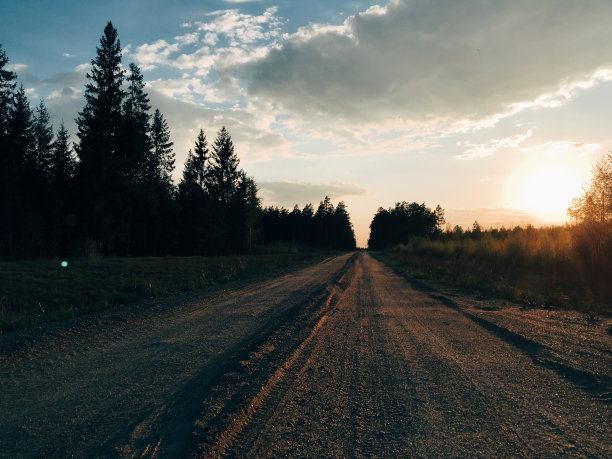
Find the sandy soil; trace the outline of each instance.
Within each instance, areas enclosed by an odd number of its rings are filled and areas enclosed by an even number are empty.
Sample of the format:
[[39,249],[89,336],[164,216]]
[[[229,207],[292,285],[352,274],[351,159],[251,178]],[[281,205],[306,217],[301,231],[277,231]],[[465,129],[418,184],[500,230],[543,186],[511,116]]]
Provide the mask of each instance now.
[[126,308],[36,330],[0,336],[0,455],[7,457],[32,456],[105,456],[150,457],[203,456],[280,457],[353,456],[403,457],[410,456],[469,456],[612,457],[612,338],[606,332],[607,323],[579,313],[522,308],[507,302],[487,301],[441,285],[403,280],[368,254],[343,255],[278,278],[189,297],[169,299],[136,308]]

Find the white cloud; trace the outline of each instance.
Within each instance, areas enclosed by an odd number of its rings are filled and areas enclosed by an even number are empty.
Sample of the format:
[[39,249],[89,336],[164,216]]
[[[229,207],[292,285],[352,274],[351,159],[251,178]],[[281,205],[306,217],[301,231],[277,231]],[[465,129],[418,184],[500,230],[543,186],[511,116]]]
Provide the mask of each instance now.
[[184,34],[179,36],[175,36],[174,39],[176,41],[181,45],[186,45],[193,44],[197,42],[199,38],[199,34],[196,32],[192,32],[190,33]]
[[571,0],[475,2],[470,0],[443,0],[435,2],[395,0],[384,7],[377,6],[347,19],[343,26],[327,28],[319,26],[301,30],[248,68],[252,79],[250,95],[270,98],[281,107],[310,120],[332,117],[337,122],[356,123],[381,122],[399,117],[414,120],[446,119],[475,122],[508,112],[515,113],[530,106],[554,106],[563,101],[565,88],[580,88],[575,83],[585,81],[598,70],[612,68],[612,48],[601,46],[612,39],[612,2],[600,0],[589,3],[589,7]]
[[276,15],[277,7],[271,7],[266,9],[262,15],[253,15],[241,13],[237,10],[227,10],[217,11],[207,14],[212,20],[204,22],[195,22],[198,30],[219,35],[225,36],[229,42],[230,46],[239,46],[254,43],[258,41],[268,41],[282,36],[282,22]]
[[10,64],[8,65],[7,66],[7,70],[15,72],[29,72],[29,66],[25,64]]
[[168,59],[169,55],[179,50],[179,43],[169,43],[161,39],[151,44],[144,44],[136,48],[136,50],[133,54],[134,59],[143,70],[150,70],[155,69],[158,65],[168,64]]
[[528,138],[532,136],[532,130],[530,130],[524,134],[519,134],[504,138],[498,139],[493,139],[485,144],[474,144],[467,142],[464,144],[469,147],[465,152],[455,157],[461,160],[469,160],[491,156],[501,149],[516,148]]

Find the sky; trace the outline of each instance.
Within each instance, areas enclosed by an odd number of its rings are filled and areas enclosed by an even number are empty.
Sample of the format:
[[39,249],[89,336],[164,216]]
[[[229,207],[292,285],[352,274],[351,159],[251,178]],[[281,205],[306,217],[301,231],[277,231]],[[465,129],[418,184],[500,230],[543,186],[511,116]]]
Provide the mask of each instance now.
[[379,207],[387,208],[402,200],[443,206],[448,224],[469,227],[476,219],[483,227],[564,223],[571,199],[581,194],[595,162],[612,148],[612,2],[607,0],[408,0],[374,1],[326,0],[293,1],[201,0],[197,1],[125,0],[85,1],[47,0],[0,0],[0,43],[33,105],[44,99],[56,128],[62,120],[76,141],[74,119],[82,108],[86,75],[107,21],[113,21],[123,49],[123,67],[134,61],[142,70],[152,104],[167,118],[176,155],[176,181],[180,178],[183,163],[201,127],[211,142],[223,125],[231,133],[242,168],[256,180],[265,205],[293,206],[318,205],[325,195],[347,204],[360,246],[366,246],[371,220]]

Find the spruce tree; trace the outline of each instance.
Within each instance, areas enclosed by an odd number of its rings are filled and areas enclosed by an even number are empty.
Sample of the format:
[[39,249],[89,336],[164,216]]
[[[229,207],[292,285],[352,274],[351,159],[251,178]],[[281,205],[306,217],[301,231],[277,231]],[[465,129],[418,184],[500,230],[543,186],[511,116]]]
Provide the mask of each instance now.
[[33,127],[34,149],[34,161],[41,177],[47,182],[50,180],[50,170],[53,145],[53,127],[50,122],[50,118],[49,113],[42,99],[39,104],[35,109]]
[[16,86],[16,75],[14,72],[7,70],[9,60],[0,43],[0,161],[2,161],[1,157],[5,151],[9,116],[13,102],[14,91]]
[[9,115],[7,130],[9,144],[7,149],[9,169],[16,179],[23,180],[25,170],[29,167],[34,167],[35,161],[35,148],[33,130],[33,115],[23,86],[22,85],[15,95],[13,103]]
[[74,177],[76,161],[69,142],[69,135],[62,121],[58,130],[51,154],[49,169],[50,177],[50,187],[48,233],[50,255],[57,256],[64,256],[72,252],[74,244],[74,235],[76,219],[73,212],[74,202],[73,196],[74,186]]
[[213,199],[220,202],[225,205],[230,204],[233,195],[236,191],[238,186],[239,173],[237,169],[239,162],[238,158],[234,151],[234,145],[228,132],[224,125],[216,137],[212,146],[209,169],[207,177],[208,190]]
[[170,141],[170,130],[166,121],[158,109],[156,109],[153,116],[150,131],[151,146],[152,156],[147,168],[149,177],[154,177],[156,181],[166,188],[170,192],[173,187],[171,176],[175,165],[175,154],[172,149],[174,143]]
[[9,122],[14,103],[14,92],[16,85],[16,74],[6,69],[9,60],[0,44],[0,257],[10,257],[12,249],[12,239],[14,235],[14,208],[15,204],[13,196],[15,192],[15,160],[9,148]]
[[36,183],[32,180],[36,171],[33,129],[33,116],[23,86],[16,92],[9,116],[9,120],[7,128],[7,142],[5,167],[6,191],[4,228],[6,239],[6,251],[10,258],[21,258],[34,255],[35,247],[39,247],[42,234],[42,225],[41,218],[34,209]]
[[200,129],[195,145],[190,166],[195,176],[195,180],[197,184],[201,189],[205,190],[205,185],[207,173],[207,162],[209,159],[209,150],[207,146],[207,141],[203,130]]
[[50,160],[50,179],[52,186],[63,192],[74,178],[74,174],[76,162],[69,143],[69,134],[62,121],[56,135],[56,139],[54,143]]
[[122,112],[124,72],[121,68],[121,49],[116,30],[110,21],[106,26],[97,51],[96,58],[91,61],[91,72],[87,74],[88,83],[85,89],[85,106],[76,119],[79,142],[74,146],[79,159],[77,170],[78,193],[81,200],[79,213],[83,237],[94,244],[97,249],[106,252],[114,252],[113,239],[122,232],[117,226],[116,212],[119,199],[117,186],[118,176],[122,175],[118,165],[118,142],[122,121]]
[[130,73],[127,78],[128,87],[125,93],[125,99],[123,103],[123,116],[122,129],[119,149],[121,153],[120,158],[119,169],[129,183],[141,182],[145,174],[146,164],[150,161],[151,142],[149,135],[150,128],[149,124],[150,116],[148,112],[151,108],[148,96],[144,90],[145,83],[139,68],[132,62],[129,66]]

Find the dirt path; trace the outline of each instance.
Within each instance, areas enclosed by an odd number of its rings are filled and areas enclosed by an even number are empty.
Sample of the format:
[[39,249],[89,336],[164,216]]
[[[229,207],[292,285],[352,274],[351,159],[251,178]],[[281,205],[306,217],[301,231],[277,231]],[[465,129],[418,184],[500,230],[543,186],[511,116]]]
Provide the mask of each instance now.
[[0,337],[0,456],[193,456],[367,456],[390,457],[423,456],[539,456],[612,457],[612,341],[603,323],[590,321],[579,313],[519,309],[516,305],[486,303],[456,291],[421,283],[409,284],[367,254],[341,256],[285,276],[197,298],[177,305],[164,304],[135,313],[110,313],[63,330]]

